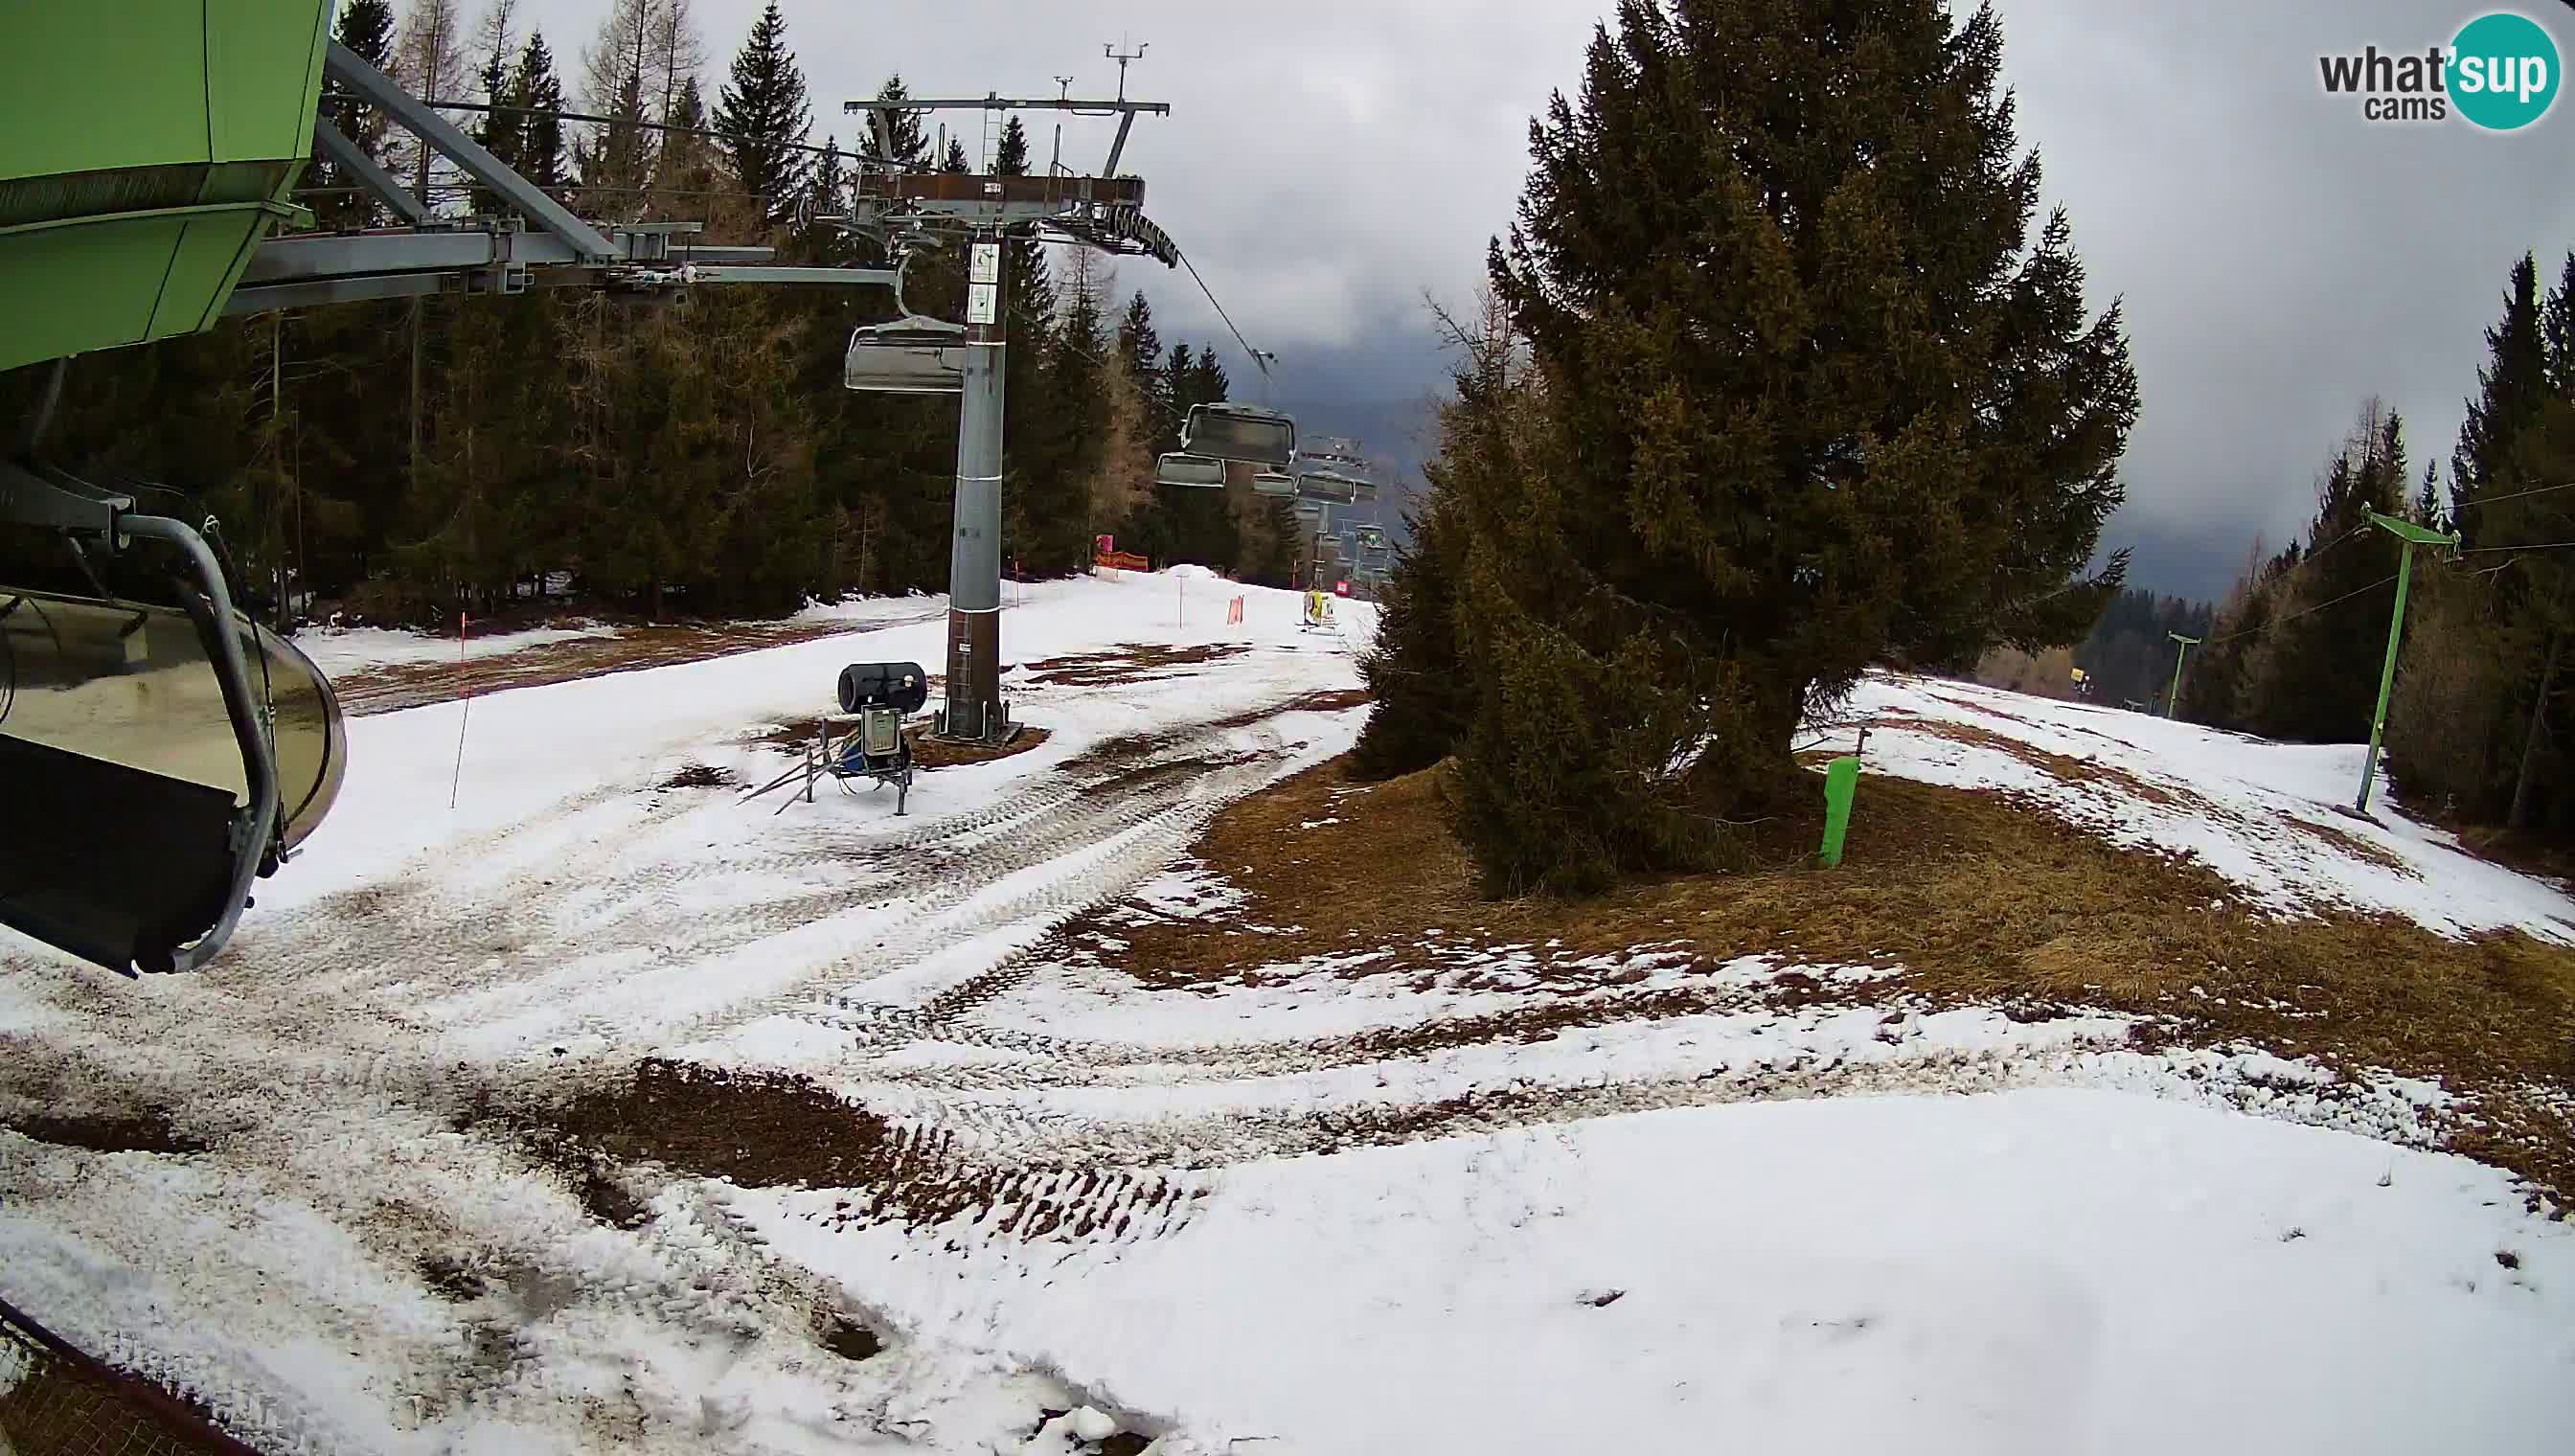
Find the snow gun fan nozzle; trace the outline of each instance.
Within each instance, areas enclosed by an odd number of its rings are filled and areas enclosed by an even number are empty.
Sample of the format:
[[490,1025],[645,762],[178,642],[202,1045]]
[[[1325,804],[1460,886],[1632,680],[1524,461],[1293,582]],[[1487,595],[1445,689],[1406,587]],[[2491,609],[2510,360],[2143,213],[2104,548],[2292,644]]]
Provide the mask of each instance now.
[[854,714],[868,707],[885,707],[907,715],[921,711],[928,700],[928,679],[920,665],[912,663],[882,663],[878,664],[854,664],[844,668],[839,679],[839,700],[843,713]]

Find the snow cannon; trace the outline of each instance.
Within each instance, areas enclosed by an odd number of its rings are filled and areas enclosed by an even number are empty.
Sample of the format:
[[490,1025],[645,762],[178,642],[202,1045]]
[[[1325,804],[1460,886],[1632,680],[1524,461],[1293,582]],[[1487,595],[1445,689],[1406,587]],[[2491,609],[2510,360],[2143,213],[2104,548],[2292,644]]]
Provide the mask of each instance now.
[[918,712],[926,705],[929,690],[927,676],[917,663],[883,663],[879,664],[854,664],[844,668],[839,679],[839,700],[843,713],[857,714],[870,707],[890,709],[903,716]]

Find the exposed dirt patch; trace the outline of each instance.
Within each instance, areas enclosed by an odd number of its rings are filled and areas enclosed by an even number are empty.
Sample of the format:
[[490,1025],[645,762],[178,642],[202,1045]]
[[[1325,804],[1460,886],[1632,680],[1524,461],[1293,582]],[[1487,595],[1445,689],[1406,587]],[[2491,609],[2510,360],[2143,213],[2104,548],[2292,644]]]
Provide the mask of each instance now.
[[656,1161],[694,1175],[724,1177],[749,1188],[801,1184],[841,1187],[884,1160],[895,1131],[883,1118],[831,1095],[808,1079],[736,1074],[691,1064],[654,1059],[641,1063],[627,1087],[584,1094],[548,1115],[554,1128],[621,1161]]
[[2392,870],[2411,878],[2420,878],[2419,871],[2401,856],[2389,848],[2332,823],[2290,814],[2289,822],[2345,854]]
[[468,1303],[480,1298],[485,1291],[484,1281],[470,1263],[451,1255],[434,1253],[421,1256],[416,1265],[425,1284],[438,1296],[453,1302]]
[[606,1226],[624,1229],[640,1228],[652,1219],[649,1204],[626,1187],[611,1160],[599,1149],[576,1140],[549,1119],[503,1105],[488,1088],[477,1092],[453,1120],[458,1130],[496,1130],[520,1144],[530,1155],[565,1179],[570,1191],[590,1217]]
[[[1099,1456],[1140,1456],[1152,1446],[1152,1440],[1138,1433],[1121,1431],[1083,1448]],[[1029,1430],[1032,1438],[1045,1429],[1048,1424],[1070,1414],[1070,1410],[1041,1407],[1038,1423]]]
[[1181,675],[1170,671],[1244,655],[1251,649],[1245,644],[1212,644],[1189,647],[1136,644],[1122,644],[1105,651],[1039,661],[1027,665],[1029,686],[1098,686],[1143,683]]
[[737,776],[728,769],[695,763],[684,766],[658,786],[664,789],[710,788],[733,786],[739,782]]
[[924,770],[991,761],[1024,753],[1041,746],[1052,737],[1052,729],[1041,726],[1020,725],[1012,738],[1004,744],[956,743],[935,738],[929,731],[931,726],[924,724],[908,728],[916,764]]
[[2497,826],[2472,823],[2451,815],[2435,815],[2430,821],[2454,834],[2462,851],[2516,871],[2563,885],[2575,884],[2575,853],[2561,846],[2536,841],[2527,835]]
[[1025,1238],[1125,1231],[1140,1220],[1168,1213],[1192,1195],[1160,1177],[1086,1167],[1078,1170],[1006,1165],[970,1154],[949,1130],[898,1126],[860,1105],[844,1101],[805,1077],[743,1073],[656,1058],[641,1062],[626,1085],[584,1092],[568,1102],[516,1110],[504,1120],[617,1163],[656,1163],[688,1175],[725,1178],[745,1187],[794,1186],[849,1189],[835,1211],[838,1223],[898,1220],[917,1227],[1009,1202],[1019,1209],[1006,1231]]
[[172,1155],[206,1152],[210,1144],[197,1136],[174,1129],[166,1112],[155,1109],[139,1113],[109,1113],[90,1116],[70,1116],[30,1113],[0,1117],[0,1124],[34,1140],[101,1153],[137,1152]]
[[820,1339],[825,1348],[844,1359],[857,1362],[872,1358],[883,1350],[883,1342],[876,1332],[864,1325],[843,1317],[830,1316],[820,1332]]
[[1231,714],[1211,721],[1106,739],[1059,766],[1065,771],[1080,773],[1117,768],[1149,756],[1191,736],[1251,726],[1290,712],[1336,713],[1367,704],[1373,695],[1363,689],[1312,691]]
[[[1657,943],[1715,960],[1758,951],[1817,964],[1903,964],[1895,988],[1938,1004],[2003,1004],[2019,1014],[2080,1005],[2155,1017],[2158,1035],[2205,1044],[2241,1041],[2350,1070],[2374,1068],[2443,1080],[2482,1120],[2452,1143],[2563,1196],[2575,1179],[2575,951],[2511,932],[2450,941],[2397,917],[2334,913],[2285,922],[2244,904],[2231,884],[2195,863],[2126,850],[2000,794],[1943,788],[1873,774],[1863,778],[1841,868],[1809,868],[1823,813],[1820,780],[1801,783],[1753,833],[1754,860],[1791,868],[1635,882],[1591,901],[1485,900],[1474,895],[1472,866],[1443,823],[1440,767],[1378,784],[1351,782],[1337,760],[1230,805],[1193,849],[1244,896],[1232,910],[1160,917],[1133,903],[1082,916],[1062,931],[1066,948],[1114,943],[1104,962],[1159,987],[1224,986],[1286,959],[1382,951],[1344,975],[1414,977],[1459,964],[1459,947],[1545,946],[1529,976],[1563,975],[1567,989],[1595,990],[1602,972],[1570,961]],[[1884,994],[1880,987],[1813,988],[1814,997]]]
[[2149,781],[2119,765],[2052,752],[1997,731],[1972,725],[1917,719],[1903,725],[1902,730],[1993,749],[2070,784],[2094,783],[2107,785],[2125,795],[2147,803],[2221,817],[2233,817],[2229,812],[2186,788]]

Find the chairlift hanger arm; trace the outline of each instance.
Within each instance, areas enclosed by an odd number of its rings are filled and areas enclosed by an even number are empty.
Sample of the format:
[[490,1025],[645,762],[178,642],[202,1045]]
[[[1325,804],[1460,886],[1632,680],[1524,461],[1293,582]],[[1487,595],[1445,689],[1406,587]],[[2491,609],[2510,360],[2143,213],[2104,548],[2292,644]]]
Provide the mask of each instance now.
[[0,459],[0,522],[66,532],[99,539],[114,549],[123,544],[120,526],[135,508],[134,498],[38,467]]

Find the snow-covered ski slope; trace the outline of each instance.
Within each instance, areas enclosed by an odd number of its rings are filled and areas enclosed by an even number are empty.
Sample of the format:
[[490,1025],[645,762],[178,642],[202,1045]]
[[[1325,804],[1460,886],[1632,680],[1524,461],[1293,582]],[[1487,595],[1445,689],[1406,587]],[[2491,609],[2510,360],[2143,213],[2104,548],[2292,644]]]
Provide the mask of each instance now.
[[2562,889],[2467,854],[2453,836],[2397,812],[2382,772],[2367,820],[2352,813],[2366,748],[2359,744],[2288,745],[2086,703],[2056,702],[1965,683],[1903,679],[1877,673],[1864,680],[1824,746],[1850,749],[1863,723],[1869,727],[1866,768],[1939,784],[2023,792],[2059,815],[2127,845],[2184,851],[2242,888],[2250,901],[2287,914],[2326,909],[2396,913],[2450,936],[2512,925],[2543,939],[2575,944],[2575,902]]
[[[454,705],[359,719],[340,808],[208,975],[121,983],[14,940],[0,946],[0,1121],[79,1123],[89,1135],[0,1133],[0,1295],[98,1353],[189,1391],[265,1449],[364,1452],[1082,1452],[1119,1430],[1182,1453],[1791,1450],[1803,1452],[2560,1451],[2575,1445],[2575,1236],[2530,1215],[2502,1172],[2427,1148],[2443,1090],[2232,1051],[2132,1050],[2122,1018],[1868,1004],[1888,970],[1632,951],[1566,960],[1542,946],[1464,948],[1436,975],[1371,976],[1365,948],[1189,986],[1122,973],[1115,935],[1054,936],[1069,916],[1222,916],[1235,892],[1188,848],[1221,806],[1347,747],[1368,607],[1340,602],[1337,632],[1298,632],[1294,595],[1247,590],[1248,623],[1226,626],[1226,585],[1165,575],[1050,586],[1004,624],[1016,710],[1052,735],[1028,753],[924,772],[902,819],[885,793],[739,801],[789,762],[774,735],[827,710],[845,662],[943,659],[938,622],[478,698],[459,769]],[[2331,814],[2336,755],[1934,683],[1873,679],[1861,691],[1870,770],[2008,787],[2108,832],[2189,848],[2285,914],[2324,900],[2412,912],[2437,929],[2575,918],[2557,890],[2476,864],[2382,807],[2377,828]],[[2107,780],[1996,746],[1978,731],[2129,774]],[[1773,996],[1790,974],[1858,993],[1827,1004]],[[1683,1014],[1628,1009],[1677,988],[1697,993]],[[2306,816],[2350,837],[2277,827]]]

